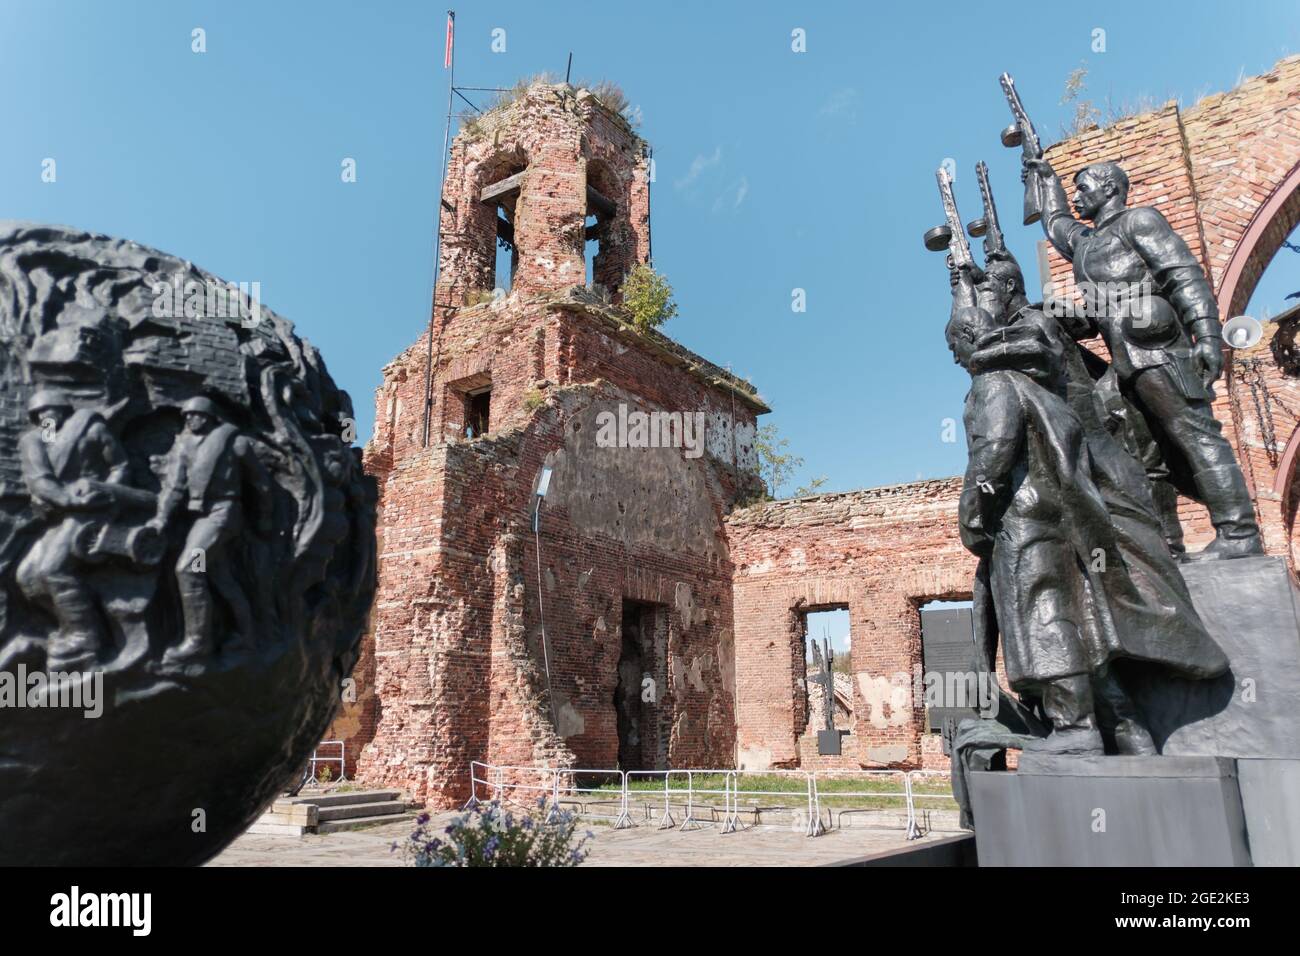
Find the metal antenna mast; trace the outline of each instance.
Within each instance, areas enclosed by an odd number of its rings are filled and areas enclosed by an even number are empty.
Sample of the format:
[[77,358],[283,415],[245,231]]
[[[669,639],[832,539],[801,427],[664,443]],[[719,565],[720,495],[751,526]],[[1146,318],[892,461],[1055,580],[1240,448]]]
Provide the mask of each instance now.
[[435,219],[435,245],[434,249],[432,307],[429,324],[426,354],[424,413],[422,431],[422,446],[428,446],[430,435],[430,422],[433,399],[432,381],[433,343],[437,314],[437,287],[440,271],[441,220],[443,209],[450,127],[454,100],[454,10],[448,10],[444,64],[449,73],[447,106],[442,153],[442,165],[439,180],[439,188]]

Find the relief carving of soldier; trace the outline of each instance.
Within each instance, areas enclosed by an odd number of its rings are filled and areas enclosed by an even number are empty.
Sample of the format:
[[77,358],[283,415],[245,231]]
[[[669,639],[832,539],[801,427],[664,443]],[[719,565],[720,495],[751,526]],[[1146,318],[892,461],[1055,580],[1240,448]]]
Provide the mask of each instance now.
[[272,532],[271,479],[257,457],[251,440],[223,418],[216,404],[203,396],[187,400],[182,409],[186,425],[169,453],[156,514],[149,524],[161,532],[180,509],[190,521],[174,571],[184,620],[184,639],[164,654],[163,665],[186,665],[213,655],[214,596],[221,596],[235,621],[236,641],[256,643],[254,619],[247,597],[234,574],[232,548],[245,529],[244,498],[257,501],[256,530],[263,537]]
[[32,395],[28,407],[32,428],[22,435],[18,447],[23,475],[35,513],[46,521],[46,528],[16,568],[16,582],[26,598],[51,611],[59,624],[49,638],[47,652],[49,670],[81,670],[92,663],[108,637],[95,594],[85,579],[87,559],[79,544],[87,530],[114,507],[113,486],[124,486],[128,471],[128,458],[101,415],[91,409],[74,409],[71,399],[62,390],[41,387]]
[[[232,284],[168,253],[119,238],[49,224],[0,222],[0,670],[7,676],[0,729],[0,863],[7,865],[196,865],[249,827],[325,734],[341,703],[340,686],[358,659],[375,589],[375,481],[364,474],[353,438],[350,397],[335,385],[320,354],[269,308],[251,325],[230,315],[174,314],[159,308],[162,287],[229,291]],[[195,807],[203,808],[207,826],[194,828]]]

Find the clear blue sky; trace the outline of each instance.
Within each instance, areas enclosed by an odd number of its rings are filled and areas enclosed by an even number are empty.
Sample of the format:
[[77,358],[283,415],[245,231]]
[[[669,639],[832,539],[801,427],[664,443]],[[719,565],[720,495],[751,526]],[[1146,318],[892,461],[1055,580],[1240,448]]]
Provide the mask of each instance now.
[[[824,473],[831,491],[954,474],[964,467],[965,444],[941,442],[941,422],[959,416],[967,381],[948,359],[941,332],[948,308],[942,257],[924,252],[920,234],[940,220],[932,172],[946,156],[957,160],[959,204],[966,219],[977,214],[974,162],[987,160],[1004,211],[1019,205],[1018,155],[997,143],[1008,116],[995,77],[1011,71],[1045,140],[1054,140],[1069,109],[1058,104],[1067,73],[1086,63],[1089,96],[1118,102],[1179,97],[1187,105],[1300,49],[1300,15],[1293,1],[1236,6],[1189,0],[1179,4],[820,4],[458,2],[457,82],[467,86],[500,86],[545,69],[562,73],[572,50],[575,78],[616,79],[639,109],[658,164],[652,199],[655,264],[674,284],[681,313],[665,331],[709,358],[751,378],[776,410],[772,418],[806,462],[796,482]],[[441,64],[445,6],[430,2],[280,2],[0,0],[0,216],[68,224],[125,237],[186,257],[230,281],[260,281],[264,300],[320,347],[335,378],[354,395],[366,439],[381,367],[419,334],[429,312],[433,223],[447,78]],[[1300,256],[1283,250],[1251,307],[1274,305],[1300,286]],[[1011,247],[1029,266],[1037,230],[1013,227]],[[358,183],[341,183],[340,162],[357,161]],[[791,30],[806,29],[807,53],[791,52]],[[791,290],[806,289],[807,313],[791,312]],[[206,30],[207,53],[190,52],[194,27]],[[57,183],[41,183],[41,163],[57,161]],[[492,29],[506,30],[506,53],[491,52]],[[1095,28],[1106,30],[1106,52],[1091,52]]]

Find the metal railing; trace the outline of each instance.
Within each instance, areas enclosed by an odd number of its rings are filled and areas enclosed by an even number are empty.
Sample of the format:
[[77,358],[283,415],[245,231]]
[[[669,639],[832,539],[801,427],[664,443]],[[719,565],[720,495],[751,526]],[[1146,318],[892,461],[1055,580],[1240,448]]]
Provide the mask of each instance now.
[[[632,819],[632,795],[646,798],[644,824],[654,821],[651,805],[663,794],[656,829],[694,830],[718,825],[721,835],[759,827],[765,810],[789,811],[792,829],[811,837],[842,827],[845,815],[877,811],[878,807],[839,807],[837,819],[835,802],[857,799],[899,801],[908,840],[923,836],[924,806],[918,815],[917,801],[953,799],[947,793],[919,793],[913,782],[950,779],[947,771],[905,770],[741,770],[729,768],[646,771],[498,765],[473,760],[470,764],[471,795],[464,808],[469,809],[486,798],[525,807],[519,794],[536,794],[530,804],[549,803],[546,819],[551,820],[562,804],[575,804],[579,813],[589,812],[581,798],[585,794],[603,797],[618,808],[611,827],[621,829],[640,825]],[[748,776],[789,777],[799,782],[793,789],[742,788],[742,779]],[[826,789],[823,785],[848,779],[898,781],[894,789]],[[662,780],[662,788],[634,787],[638,780]],[[685,804],[680,825],[674,814],[674,799]],[[600,785],[582,786],[580,777],[603,779]],[[753,821],[746,826],[741,823],[742,813],[752,813]],[[741,797],[752,805],[742,810]],[[721,808],[709,798],[721,797]],[[763,808],[764,799],[777,806]]]
[[[952,800],[951,787],[951,775],[949,771],[931,770],[912,770],[907,773],[907,784],[909,792],[909,803],[911,808],[909,812],[909,839],[914,838],[913,833],[918,837],[921,833],[921,829],[918,819],[918,812],[917,801],[943,799]],[[918,792],[916,782],[931,779],[947,783],[947,793],[930,793]]]
[[[912,791],[908,772],[899,770],[823,770],[814,772],[811,777],[813,809],[813,824],[818,830],[814,835],[824,831],[821,816],[821,792],[817,785],[820,779],[827,782],[847,776],[871,779],[899,780],[900,790],[827,790],[827,799],[863,798],[903,799],[906,812],[906,827],[908,839],[914,839],[921,834],[916,826]],[[840,811],[841,821],[845,813],[855,813],[870,812],[868,808],[851,808]],[[828,815],[834,814],[828,803]]]
[[[338,777],[331,783],[338,783],[346,781],[345,748],[344,740],[325,740],[319,742],[310,759],[309,768],[309,780],[313,783],[319,784],[318,764],[338,763],[339,767]],[[337,746],[338,750],[337,756],[321,756],[321,749],[330,746]]]

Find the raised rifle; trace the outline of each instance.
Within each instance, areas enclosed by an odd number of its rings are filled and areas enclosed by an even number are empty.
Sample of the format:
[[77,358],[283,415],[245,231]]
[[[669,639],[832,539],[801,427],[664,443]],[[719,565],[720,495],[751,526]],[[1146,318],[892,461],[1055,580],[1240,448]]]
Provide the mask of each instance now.
[[[1000,82],[1015,122],[1003,130],[1000,137],[1003,145],[1009,148],[1021,147],[1024,159],[1043,159],[1043,150],[1038,136],[1022,105],[1012,77],[1006,73],[1001,73]],[[1023,224],[1027,225],[1040,221],[1042,213],[1042,183],[1038,175],[1031,170],[1025,180]]]
[[975,166],[983,205],[983,216],[970,222],[967,227],[970,236],[977,238],[983,237],[983,246],[986,262],[991,258],[1009,256],[1007,251],[988,177],[988,170],[985,162],[981,161]]
[[926,248],[935,252],[948,251],[948,268],[953,271],[964,271],[973,276],[976,268],[966,234],[959,216],[952,188],[952,180],[946,168],[941,165],[936,172],[946,222],[929,230],[923,236]]

